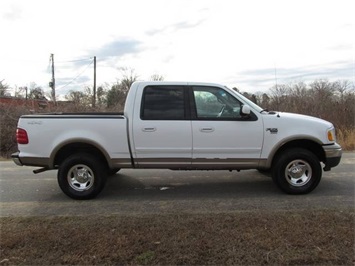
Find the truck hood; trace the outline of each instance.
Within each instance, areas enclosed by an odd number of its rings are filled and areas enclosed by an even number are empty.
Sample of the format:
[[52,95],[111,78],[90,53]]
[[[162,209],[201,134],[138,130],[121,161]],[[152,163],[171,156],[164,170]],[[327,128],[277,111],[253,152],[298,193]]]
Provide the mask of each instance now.
[[323,126],[327,129],[332,127],[333,126],[332,123],[329,122],[325,120],[318,118],[306,115],[297,114],[293,113],[282,112],[278,112],[277,114],[281,120],[287,120],[291,122],[295,122],[309,124],[318,124],[318,126]]

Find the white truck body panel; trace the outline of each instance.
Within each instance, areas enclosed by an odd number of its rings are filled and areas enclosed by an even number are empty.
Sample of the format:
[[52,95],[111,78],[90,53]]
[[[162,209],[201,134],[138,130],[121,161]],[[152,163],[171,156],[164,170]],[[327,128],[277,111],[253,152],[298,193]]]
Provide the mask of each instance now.
[[168,121],[151,121],[133,120],[133,148],[134,158],[140,159],[141,158],[185,158],[191,160],[192,154],[192,144],[191,121]]
[[122,116],[109,117],[86,115],[80,115],[66,116],[57,115],[55,116],[31,116],[25,119],[20,119],[18,127],[27,129],[29,140],[29,144],[23,145],[18,143],[22,157],[28,157],[51,158],[54,152],[70,142],[75,142],[90,143],[101,150],[105,152],[107,156],[113,160],[118,159],[130,159],[130,153],[128,145],[126,119]]
[[[314,117],[285,113],[271,113],[257,111],[252,104],[236,92],[218,84],[175,82],[136,82],[132,86],[126,100],[124,116],[113,115],[101,116],[80,114],[64,115],[44,115],[24,116],[19,122],[18,128],[26,128],[31,143],[25,145],[19,144],[19,149],[22,157],[30,157],[49,158],[66,143],[77,141],[91,143],[105,153],[108,159],[116,161],[108,164],[114,166],[118,160],[123,159],[126,164],[131,157],[136,162],[130,167],[175,167],[184,166],[188,168],[188,165],[212,168],[215,162],[217,168],[223,165],[233,165],[238,168],[240,164],[246,167],[264,167],[265,161],[270,166],[271,155],[286,142],[295,139],[308,139],[323,145],[335,143],[327,139],[327,131],[334,127],[331,123]],[[225,121],[203,120],[170,121],[160,120],[144,120],[140,119],[141,101],[145,86],[159,86],[163,84],[169,86],[209,86],[220,88],[231,94],[244,104],[250,104],[251,109],[257,118],[256,121]],[[278,132],[270,132],[271,128]]]
[[[261,157],[264,158],[268,158],[270,154],[283,144],[293,139],[305,139],[312,140],[320,144],[325,145],[333,143],[327,139],[327,131],[334,127],[331,123],[324,120],[308,116],[281,112],[273,115],[264,114],[263,116],[265,137],[263,149]],[[277,134],[273,134],[269,132],[265,132],[267,128],[277,128],[278,130]]]
[[261,119],[252,122],[230,121],[192,121],[193,143],[193,158],[219,158],[223,159],[234,158],[239,158],[243,159],[247,158],[254,159],[259,159],[261,153],[263,141],[263,129],[262,120]]

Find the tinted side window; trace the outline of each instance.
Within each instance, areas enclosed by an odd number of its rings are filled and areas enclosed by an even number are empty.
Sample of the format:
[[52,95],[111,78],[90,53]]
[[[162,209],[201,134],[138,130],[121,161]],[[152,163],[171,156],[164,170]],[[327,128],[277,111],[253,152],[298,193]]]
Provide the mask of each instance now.
[[141,119],[146,120],[184,120],[185,118],[184,90],[184,88],[179,86],[149,86],[144,89],[141,110]]

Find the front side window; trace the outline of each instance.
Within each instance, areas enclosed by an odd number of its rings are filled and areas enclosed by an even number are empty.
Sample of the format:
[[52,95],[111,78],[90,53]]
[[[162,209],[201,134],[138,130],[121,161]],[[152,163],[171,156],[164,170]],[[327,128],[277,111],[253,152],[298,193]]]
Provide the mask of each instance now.
[[193,92],[195,100],[196,112],[197,119],[216,120],[232,120],[241,118],[240,110],[242,105],[237,99],[223,89],[215,87],[193,87]]
[[184,88],[180,86],[149,86],[144,89],[143,95],[143,99],[141,109],[141,120],[185,120]]

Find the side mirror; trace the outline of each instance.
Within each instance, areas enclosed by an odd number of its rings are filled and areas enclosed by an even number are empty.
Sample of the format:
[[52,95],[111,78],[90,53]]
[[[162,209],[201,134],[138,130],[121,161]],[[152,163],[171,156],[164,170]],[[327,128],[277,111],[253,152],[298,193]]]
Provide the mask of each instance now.
[[246,116],[250,115],[251,111],[250,107],[247,105],[243,105],[241,109],[241,112],[240,112],[242,116]]

